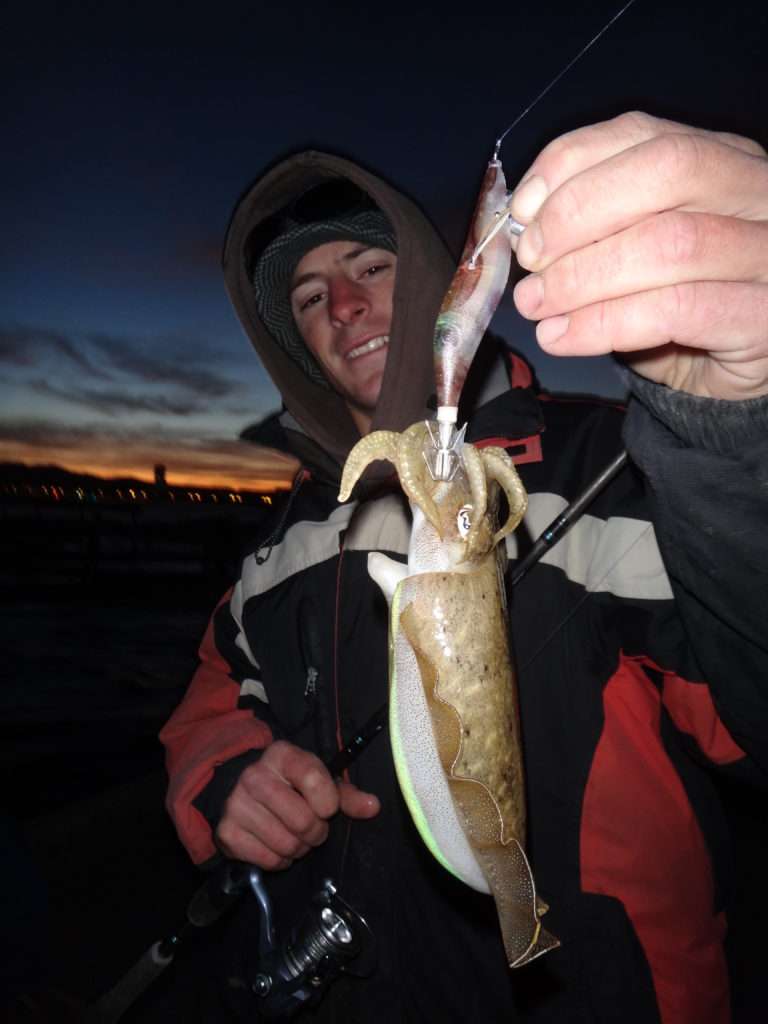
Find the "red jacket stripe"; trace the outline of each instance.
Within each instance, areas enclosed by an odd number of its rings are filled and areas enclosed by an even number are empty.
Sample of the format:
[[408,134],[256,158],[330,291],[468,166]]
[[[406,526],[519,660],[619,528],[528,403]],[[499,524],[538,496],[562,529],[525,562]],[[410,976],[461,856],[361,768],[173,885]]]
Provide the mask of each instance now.
[[[239,685],[229,675],[231,669],[215,646],[214,633],[215,611],[203,639],[199,652],[201,661],[184,699],[161,731],[160,739],[166,748],[166,765],[170,780],[166,803],[179,835],[195,864],[203,863],[216,853],[209,823],[191,803],[210,781],[217,766],[247,750],[264,748],[273,738],[267,725],[255,717],[250,709],[238,710]],[[230,600],[227,593],[220,605]]]
[[[500,436],[473,442],[474,446],[480,449],[491,446],[505,448],[515,464],[521,464],[542,461],[541,437],[537,434],[521,439],[512,439]],[[519,449],[513,452],[513,448]]]
[[582,890],[620,899],[643,947],[651,970],[663,1024],[692,1021],[702,1024],[726,1024],[730,1019],[728,975],[722,946],[725,930],[724,915],[715,915],[712,871],[709,854],[685,790],[663,746],[660,734],[661,695],[641,667],[641,660],[623,657],[604,691],[604,725],[590,771],[584,798],[580,840]]

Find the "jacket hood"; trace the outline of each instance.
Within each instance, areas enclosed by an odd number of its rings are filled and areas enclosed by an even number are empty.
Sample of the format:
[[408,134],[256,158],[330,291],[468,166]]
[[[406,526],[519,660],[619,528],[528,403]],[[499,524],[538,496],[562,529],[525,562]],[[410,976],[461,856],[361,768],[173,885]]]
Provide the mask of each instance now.
[[382,180],[342,157],[306,150],[279,163],[262,176],[237,204],[227,232],[223,256],[225,283],[237,315],[263,363],[282,396],[286,408],[297,425],[336,462],[341,464],[360,435],[341,396],[314,383],[279,346],[257,313],[248,264],[249,239],[261,224],[310,188],[333,179],[348,179],[367,193],[388,218],[397,236],[398,260],[388,358],[372,429],[401,430],[428,414],[428,404],[435,392],[432,339],[436,316],[455,268],[444,242],[414,203]]

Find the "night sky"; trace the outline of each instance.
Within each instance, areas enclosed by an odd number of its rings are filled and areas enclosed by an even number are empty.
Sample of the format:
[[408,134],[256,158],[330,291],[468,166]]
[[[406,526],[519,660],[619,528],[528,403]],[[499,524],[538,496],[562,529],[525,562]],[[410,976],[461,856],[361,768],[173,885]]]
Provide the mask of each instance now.
[[[3,263],[0,281],[0,461],[50,463],[111,475],[128,472],[149,478],[155,462],[166,463],[170,482],[222,482],[257,487],[282,469],[236,437],[280,403],[228,305],[219,264],[220,245],[235,200],[268,163],[310,145],[356,158],[415,197],[457,251],[462,240],[481,175],[496,137],[622,4],[614,3],[474,5],[452,15],[439,5],[415,6],[406,18],[381,5],[354,5],[342,13],[317,4],[207,4],[207,13],[181,5],[30,4],[5,21],[3,36],[2,199]],[[739,131],[767,144],[768,16],[764,3],[729,3],[717,15],[705,7],[639,0],[506,140],[503,154],[509,185],[516,183],[539,148],[562,131],[635,108],[707,127]],[[541,384],[550,389],[621,396],[622,385],[609,360],[556,360],[537,351],[532,326],[516,316],[508,299],[493,327],[534,362]]]

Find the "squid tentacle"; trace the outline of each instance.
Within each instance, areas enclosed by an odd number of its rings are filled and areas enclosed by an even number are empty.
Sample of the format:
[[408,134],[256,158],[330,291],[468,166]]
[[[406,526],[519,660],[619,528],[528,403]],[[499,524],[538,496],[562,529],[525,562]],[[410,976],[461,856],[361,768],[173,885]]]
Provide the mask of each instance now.
[[437,505],[427,489],[425,474],[426,465],[423,457],[424,441],[427,435],[426,423],[419,422],[406,429],[401,436],[397,467],[401,485],[405,493],[411,502],[419,507],[442,539],[443,529]]
[[512,461],[503,449],[492,445],[480,451],[487,479],[498,483],[506,495],[509,507],[509,514],[507,520],[494,534],[493,543],[495,545],[516,528],[522,519],[527,507],[527,494]]
[[473,445],[466,443],[462,449],[462,458],[470,492],[472,506],[471,525],[465,540],[468,559],[479,554],[479,542],[487,507],[488,497],[486,473],[480,453]]
[[338,498],[340,502],[346,501],[365,470],[373,461],[380,460],[388,461],[397,466],[399,448],[401,441],[401,436],[398,432],[380,430],[367,435],[360,440],[354,447],[344,467]]

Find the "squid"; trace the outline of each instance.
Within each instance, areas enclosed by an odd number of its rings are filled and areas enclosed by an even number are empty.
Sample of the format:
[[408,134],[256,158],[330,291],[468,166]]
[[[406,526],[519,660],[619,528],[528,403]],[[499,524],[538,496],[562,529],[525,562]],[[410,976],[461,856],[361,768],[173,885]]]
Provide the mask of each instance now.
[[[508,635],[504,582],[505,548],[501,541],[520,523],[528,500],[511,458],[501,447],[474,448],[455,427],[461,390],[475,351],[506,286],[511,260],[510,237],[516,227],[507,210],[508,197],[502,167],[495,154],[487,169],[462,259],[437,317],[434,348],[438,403],[437,422],[418,422],[402,432],[377,431],[362,438],[349,454],[342,476],[339,499],[346,502],[369,463],[380,458],[392,462],[411,507],[413,520],[406,566],[376,551],[368,556],[368,572],[385,594],[390,608],[389,653],[389,724],[394,763],[400,787],[421,839],[439,862],[464,883],[494,899],[509,966],[519,967],[560,944],[540,923],[547,906],[539,897],[525,851],[526,816],[518,697]],[[501,495],[506,499],[507,515],[503,526],[496,525]]]

